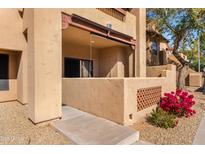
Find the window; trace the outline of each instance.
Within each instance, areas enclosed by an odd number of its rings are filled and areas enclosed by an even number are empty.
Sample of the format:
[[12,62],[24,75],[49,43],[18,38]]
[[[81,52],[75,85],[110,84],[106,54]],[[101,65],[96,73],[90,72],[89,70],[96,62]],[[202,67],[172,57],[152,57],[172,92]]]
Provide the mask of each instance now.
[[85,60],[72,58],[67,58],[67,56],[64,60],[64,77],[72,77],[70,78],[75,77],[93,77],[93,61],[89,60]]
[[9,85],[8,81],[9,75],[9,62],[8,64],[9,60],[9,55],[5,54],[0,54],[0,91],[7,90],[9,89]]
[[157,55],[158,53],[158,46],[157,42],[152,42],[151,46],[151,50],[152,54]]

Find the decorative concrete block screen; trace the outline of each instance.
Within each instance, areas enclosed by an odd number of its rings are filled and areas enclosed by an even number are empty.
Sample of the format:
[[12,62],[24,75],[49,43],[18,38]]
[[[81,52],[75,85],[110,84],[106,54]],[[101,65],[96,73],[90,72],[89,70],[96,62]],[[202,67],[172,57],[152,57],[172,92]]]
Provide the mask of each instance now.
[[139,89],[137,92],[137,110],[140,111],[147,108],[160,102],[161,92],[161,87],[149,87],[151,88],[147,88]]

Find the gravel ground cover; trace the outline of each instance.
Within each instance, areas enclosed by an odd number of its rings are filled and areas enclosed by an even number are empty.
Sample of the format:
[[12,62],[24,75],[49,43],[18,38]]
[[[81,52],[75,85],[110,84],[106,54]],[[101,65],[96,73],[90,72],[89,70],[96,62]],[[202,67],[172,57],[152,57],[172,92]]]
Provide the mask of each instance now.
[[179,118],[179,123],[177,127],[173,128],[166,129],[157,127],[150,124],[145,120],[135,124],[131,127],[139,131],[140,133],[140,140],[146,141],[151,143],[154,144],[192,144],[195,135],[200,123],[201,119],[204,114],[205,96],[202,95],[201,92],[194,92],[192,91],[196,89],[190,89],[187,90],[190,92],[195,96],[196,104],[193,108],[194,109],[195,109],[197,113],[193,116],[189,118]]
[[22,105],[15,101],[14,102],[10,102],[0,103],[0,144],[58,144],[68,144],[70,143],[68,139],[66,138],[61,134],[53,129],[49,124],[39,125],[35,125],[30,121],[28,119],[26,115],[27,115],[27,105]]

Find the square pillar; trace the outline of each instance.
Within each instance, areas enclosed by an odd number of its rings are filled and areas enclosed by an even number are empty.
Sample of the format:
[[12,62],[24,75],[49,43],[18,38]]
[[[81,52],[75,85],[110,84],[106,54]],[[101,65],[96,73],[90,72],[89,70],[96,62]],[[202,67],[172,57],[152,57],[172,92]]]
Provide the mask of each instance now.
[[62,44],[61,17],[61,13],[59,9],[34,9],[30,11],[30,15],[29,19],[32,23],[28,29],[28,44],[27,48],[28,52],[28,87],[29,119],[33,121],[34,123],[38,123],[54,119],[61,117],[62,93]]
[[144,8],[139,8],[135,9],[132,9],[131,12],[133,14],[136,16],[136,41],[135,58],[135,76],[138,77],[146,77],[146,9]]

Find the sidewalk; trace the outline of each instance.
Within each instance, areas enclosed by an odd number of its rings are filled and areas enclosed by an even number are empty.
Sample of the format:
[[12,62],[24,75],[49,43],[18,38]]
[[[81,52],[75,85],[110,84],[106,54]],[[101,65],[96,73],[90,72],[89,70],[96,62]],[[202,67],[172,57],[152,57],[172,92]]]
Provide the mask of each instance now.
[[193,145],[205,145],[205,115],[203,115],[203,117],[201,121],[198,129],[195,137],[193,143]]
[[68,106],[63,106],[63,116],[62,120],[59,120],[52,123],[52,126],[62,133],[71,140],[74,144],[87,145],[89,144],[94,145],[106,145],[125,144],[131,144],[139,140],[139,132],[135,131],[135,130],[125,126],[120,125],[110,121],[90,114],[73,108]]

